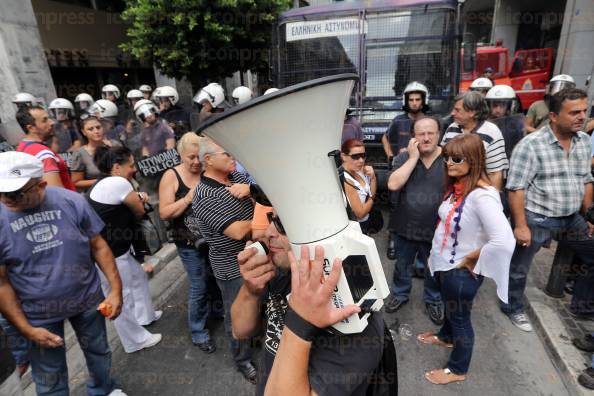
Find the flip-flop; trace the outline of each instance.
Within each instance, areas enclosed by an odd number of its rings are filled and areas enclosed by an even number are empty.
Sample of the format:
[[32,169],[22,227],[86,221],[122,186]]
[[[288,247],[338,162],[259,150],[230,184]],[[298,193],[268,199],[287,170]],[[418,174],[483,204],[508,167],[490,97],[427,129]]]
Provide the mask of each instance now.
[[453,348],[453,344],[449,343],[447,343],[441,340],[434,334],[433,333],[427,332],[428,333],[424,333],[417,335],[417,340],[422,343],[424,344],[431,345],[435,345],[442,346],[448,348]]
[[[443,368],[445,369],[433,370],[425,373],[425,378],[430,382],[437,385],[444,385],[455,382],[460,382],[465,381],[466,377],[465,375],[460,376],[453,373],[447,368]],[[432,375],[439,373],[440,371],[445,375],[445,379],[439,381],[431,378]]]

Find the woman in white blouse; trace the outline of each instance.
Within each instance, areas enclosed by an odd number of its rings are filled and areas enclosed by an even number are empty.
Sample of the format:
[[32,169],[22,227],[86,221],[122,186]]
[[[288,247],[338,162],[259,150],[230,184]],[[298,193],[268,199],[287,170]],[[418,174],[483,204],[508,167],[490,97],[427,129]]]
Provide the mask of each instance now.
[[373,167],[365,165],[366,156],[365,147],[361,141],[354,139],[349,139],[342,144],[341,149],[341,158],[343,163],[344,175],[344,183],[343,187],[349,204],[360,225],[363,232],[367,234],[369,215],[373,206],[377,187],[377,183]]
[[515,241],[512,230],[503,212],[498,191],[492,186],[486,171],[484,145],[477,134],[465,134],[451,140],[442,150],[447,164],[446,195],[438,210],[439,220],[434,236],[429,261],[429,268],[439,283],[445,310],[445,321],[438,333],[427,332],[418,335],[417,339],[423,343],[453,348],[447,364],[444,368],[425,372],[426,379],[435,384],[444,384],[465,380],[471,360],[474,341],[474,334],[471,322],[472,303],[483,281],[483,275],[496,281],[498,297],[507,302],[509,265],[515,246]]

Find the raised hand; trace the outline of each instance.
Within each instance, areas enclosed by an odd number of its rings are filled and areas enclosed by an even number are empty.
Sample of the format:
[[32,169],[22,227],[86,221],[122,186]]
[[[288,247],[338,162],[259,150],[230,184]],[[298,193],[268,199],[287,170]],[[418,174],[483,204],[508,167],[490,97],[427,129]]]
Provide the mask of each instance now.
[[360,312],[360,308],[356,305],[350,305],[339,309],[334,307],[331,301],[332,294],[338,282],[342,268],[342,263],[340,259],[335,260],[329,275],[326,279],[323,274],[324,258],[324,249],[320,246],[315,246],[315,258],[311,261],[308,246],[301,246],[301,258],[298,261],[293,253],[289,251],[289,258],[291,266],[291,294],[289,305],[301,318],[319,328],[324,328],[339,322],[355,313]]

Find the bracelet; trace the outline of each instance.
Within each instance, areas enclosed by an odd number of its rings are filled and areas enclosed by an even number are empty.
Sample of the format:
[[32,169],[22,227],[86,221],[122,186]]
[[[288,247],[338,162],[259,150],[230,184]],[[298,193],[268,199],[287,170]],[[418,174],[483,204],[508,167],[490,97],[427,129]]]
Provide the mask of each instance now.
[[320,333],[321,329],[310,323],[301,317],[289,306],[286,312],[284,320],[285,326],[289,329],[296,335],[300,338],[306,341],[310,342],[314,339],[316,335]]

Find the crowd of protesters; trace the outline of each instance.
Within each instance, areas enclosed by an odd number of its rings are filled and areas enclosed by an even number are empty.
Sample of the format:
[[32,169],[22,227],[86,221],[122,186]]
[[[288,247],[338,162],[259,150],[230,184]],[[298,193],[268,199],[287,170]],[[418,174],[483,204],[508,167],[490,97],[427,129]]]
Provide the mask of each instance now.
[[[13,152],[0,153],[0,356],[0,394],[20,394],[19,378],[30,366],[38,395],[65,395],[69,393],[63,321],[69,320],[84,352],[90,376],[87,388],[92,395],[125,395],[110,374],[111,358],[104,318],[112,320],[125,352],[131,353],[157,345],[163,337],[144,328],[162,317],[151,302],[147,276],[154,268],[145,258],[152,251],[140,225],[155,202],[188,276],[188,327],[191,342],[207,355],[218,348],[206,324],[210,315],[222,316],[234,364],[246,380],[257,385],[255,394],[303,393],[361,395],[378,390],[377,376],[396,371],[392,339],[380,313],[373,313],[364,332],[350,337],[321,330],[361,310],[357,306],[329,309],[329,300],[342,264],[337,260],[326,282],[312,282],[322,277],[323,250],[317,247],[313,258],[305,248],[296,260],[280,218],[255,181],[226,150],[211,139],[189,132],[228,107],[222,85],[212,82],[194,96],[195,113],[179,107],[179,95],[173,87],[159,87],[152,92],[146,84],[127,93],[125,102],[115,84],[104,85],[99,101],[82,92],[73,104],[62,97],[52,101],[47,110],[26,93],[16,95],[17,120],[26,135]],[[482,80],[455,98],[449,121],[431,115],[429,92],[424,84],[411,81],[402,94],[404,112],[393,120],[381,141],[392,170],[387,182],[390,198],[388,258],[394,260],[391,286],[384,312],[395,314],[409,301],[414,273],[423,277],[425,312],[439,329],[418,334],[418,342],[452,349],[446,365],[425,373],[426,380],[440,385],[467,380],[475,338],[470,318],[474,300],[485,276],[495,281],[502,312],[522,331],[533,331],[522,302],[527,276],[536,252],[552,238],[566,242],[582,265],[576,274],[570,311],[578,318],[594,318],[594,225],[591,221],[593,148],[591,135],[594,123],[586,118],[587,96],[566,76],[552,78],[544,103],[537,103],[524,120],[514,89]],[[373,167],[367,165],[361,125],[351,112],[347,112],[341,142],[339,175],[347,213],[366,235],[378,232],[383,224],[377,203],[378,182]],[[139,161],[149,161],[175,149],[178,161],[163,172],[137,178]],[[231,94],[235,105],[243,105],[254,97],[249,87],[239,87]],[[254,365],[252,337],[263,336],[263,363]],[[594,355],[592,365],[580,375],[581,384],[594,389]],[[594,334],[574,342],[578,348],[594,353]],[[257,248],[245,249],[253,240],[265,244],[268,255],[257,255]],[[364,337],[372,343],[354,342]]]

